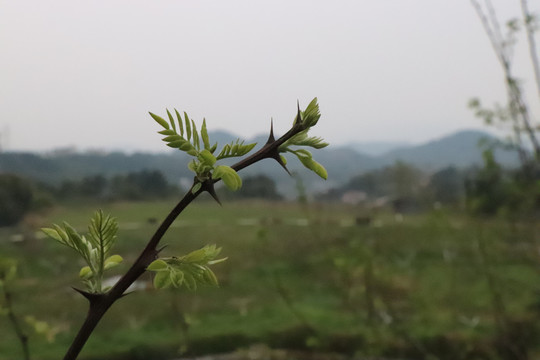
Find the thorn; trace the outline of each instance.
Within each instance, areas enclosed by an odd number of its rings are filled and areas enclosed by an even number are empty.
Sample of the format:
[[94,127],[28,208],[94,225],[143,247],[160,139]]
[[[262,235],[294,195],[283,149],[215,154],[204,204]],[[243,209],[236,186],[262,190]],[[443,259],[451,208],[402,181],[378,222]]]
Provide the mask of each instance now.
[[164,245],[155,251],[158,253],[159,253],[165,249],[167,246],[168,248],[168,245]]
[[92,304],[96,302],[97,300],[103,296],[103,294],[98,294],[90,293],[86,291],[72,287],[73,289],[79,293],[84,297]]
[[273,159],[277,161],[286,172],[291,176],[293,176],[292,175],[281,158],[281,157],[277,149],[271,153],[268,157]]
[[221,206],[222,206],[222,204],[218,197],[216,192],[215,190],[214,183],[211,179],[207,179],[202,185],[201,189],[204,191],[208,192],[217,203]]
[[273,129],[273,118],[271,118],[271,127],[269,137],[267,141],[267,145],[268,144],[275,142],[275,139]]

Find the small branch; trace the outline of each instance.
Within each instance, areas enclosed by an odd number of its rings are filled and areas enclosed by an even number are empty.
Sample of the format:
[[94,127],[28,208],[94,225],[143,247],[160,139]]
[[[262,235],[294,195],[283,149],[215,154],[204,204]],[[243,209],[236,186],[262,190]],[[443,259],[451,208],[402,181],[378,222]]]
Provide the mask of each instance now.
[[[204,191],[209,191],[212,187],[204,186],[194,193],[192,191],[193,187],[189,190],[175,207],[166,217],[132,266],[110,291],[104,294],[92,294],[93,296],[84,296],[89,300],[90,304],[86,318],[65,356],[63,360],[75,360],[102,317],[113,304],[124,295],[125,291],[145,272],[148,265],[157,258],[158,253],[157,246],[175,219],[181,214],[184,209]],[[306,128],[298,120],[287,133],[278,139],[274,141],[272,130],[268,141],[259,151],[231,166],[234,170],[239,171],[265,158],[272,158],[280,162],[279,157],[279,146]],[[213,180],[214,183],[220,180]]]
[[20,325],[19,320],[15,314],[13,310],[12,301],[12,296],[6,287],[4,282],[3,290],[4,298],[6,307],[8,312],[7,315],[10,321],[18,339],[20,341],[25,360],[30,360],[30,356],[28,344],[28,337],[23,331]]
[[526,0],[521,0],[521,4],[522,14],[525,25],[530,56],[535,76],[535,80],[539,97],[540,95],[540,68],[537,50],[534,35],[534,27],[531,23],[531,15],[529,10],[528,5]]

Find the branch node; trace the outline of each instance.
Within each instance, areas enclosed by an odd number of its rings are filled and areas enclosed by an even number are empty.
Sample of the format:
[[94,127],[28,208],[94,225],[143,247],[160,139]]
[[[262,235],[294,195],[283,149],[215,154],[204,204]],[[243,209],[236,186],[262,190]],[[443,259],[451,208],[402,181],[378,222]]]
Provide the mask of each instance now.
[[103,294],[100,294],[90,293],[86,291],[73,287],[72,288],[84,297],[92,304],[96,303],[97,301],[103,297]]
[[221,206],[222,206],[222,204],[215,190],[214,183],[215,182],[211,179],[206,179],[202,184],[201,190],[204,191],[208,192],[217,203]]
[[290,175],[288,176],[292,176],[292,175],[288,169],[283,161],[279,152],[277,148],[268,154],[268,158],[274,159],[274,160],[278,162],[278,164]]

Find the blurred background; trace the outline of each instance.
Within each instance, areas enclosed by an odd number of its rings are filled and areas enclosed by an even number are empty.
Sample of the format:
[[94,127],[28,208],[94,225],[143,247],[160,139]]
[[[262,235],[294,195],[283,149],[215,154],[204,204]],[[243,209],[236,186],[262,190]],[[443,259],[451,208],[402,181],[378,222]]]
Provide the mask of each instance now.
[[166,256],[185,254],[208,244],[217,244],[229,260],[214,267],[221,286],[189,290],[153,290],[151,273],[139,279],[136,292],[115,305],[95,330],[80,359],[171,359],[208,355],[232,358],[487,359],[533,359],[540,356],[538,322],[540,315],[540,244],[538,219],[540,206],[539,65],[537,48],[540,4],[527,0],[455,1],[225,1],[125,1],[91,2],[55,0],[49,2],[0,0],[0,181],[0,359],[23,359],[26,347],[32,359],[58,359],[66,351],[86,312],[86,301],[70,288],[79,286],[78,271],[82,265],[68,249],[43,236],[39,228],[66,221],[83,233],[95,208],[112,214],[121,223],[116,252],[125,257],[125,264],[109,273],[112,285],[135,259],[162,220],[194,181],[187,154],[166,147],[148,110],[166,118],[166,108],[187,112],[200,127],[205,117],[211,140],[221,146],[239,139],[264,145],[272,122],[278,136],[288,130],[299,106],[303,109],[316,96],[323,114],[312,135],[323,137],[331,146],[313,152],[314,158],[328,170],[328,180],[322,180],[293,158],[287,158],[291,177],[274,162],[263,161],[242,171],[243,187],[235,193],[218,187],[223,207],[202,196],[181,215],[164,238]]

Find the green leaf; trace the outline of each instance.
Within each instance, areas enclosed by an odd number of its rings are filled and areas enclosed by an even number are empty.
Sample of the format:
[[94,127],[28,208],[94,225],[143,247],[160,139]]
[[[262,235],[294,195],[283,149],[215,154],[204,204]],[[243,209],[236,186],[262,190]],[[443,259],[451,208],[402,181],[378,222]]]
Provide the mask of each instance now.
[[123,258],[119,255],[113,255],[106,259],[104,263],[104,270],[107,270],[116,266],[123,262]]
[[204,247],[203,248],[193,251],[186,255],[181,258],[182,263],[183,262],[188,262],[197,263],[206,260],[207,256],[207,249],[208,248]]
[[212,166],[216,163],[217,159],[216,158],[209,150],[205,149],[199,153],[199,154],[201,162],[202,162],[211,166]]
[[170,129],[166,129],[166,130],[159,131],[158,133],[162,135],[175,135],[176,133],[175,131]]
[[187,143],[188,145],[189,143],[187,141],[183,140],[177,140],[175,141],[174,141],[167,143],[167,147],[168,146],[172,148],[175,148],[180,149],[181,147],[182,146]]
[[201,136],[204,144],[204,148],[208,150],[212,149],[211,148],[211,146],[209,140],[206,123],[205,119],[203,119],[203,123],[201,129]]
[[175,133],[176,131],[176,127],[175,125],[173,116],[171,114],[167,108],[166,110],[169,120],[169,122],[171,126],[174,131]]
[[191,127],[190,120],[186,112],[184,112],[184,116],[186,132],[187,137],[188,141],[191,140]]
[[93,277],[94,274],[89,266],[85,266],[80,270],[79,275],[79,277],[84,280],[87,280]]
[[170,127],[167,121],[162,118],[161,117],[150,112],[149,111],[150,116],[164,128],[166,129],[170,129]]
[[240,177],[236,171],[229,166],[221,165],[215,168],[211,178],[216,179],[221,179],[230,190],[235,191],[239,189],[242,185],[242,181]]
[[315,126],[320,118],[319,106],[317,102],[317,98],[314,98],[307,107],[305,111],[302,114],[302,121],[303,125],[309,128]]
[[185,278],[185,274],[181,271],[177,271],[179,270],[175,271],[171,271],[170,274],[171,282],[173,286],[177,288],[181,287],[182,283],[183,283]]
[[255,147],[256,143],[253,143],[245,145],[243,141],[235,140],[237,141],[230,144],[226,144],[223,148],[220,153],[217,157],[218,160],[230,157],[237,157],[242,156],[248,153]]
[[315,161],[310,157],[301,156],[297,156],[298,158],[305,167],[313,171],[314,172],[322,178],[326,180],[328,176],[326,169],[320,164]]
[[89,227],[89,239],[93,245],[98,251],[98,257],[103,258],[107,257],[109,252],[116,240],[116,234],[118,230],[118,224],[116,220],[109,215],[105,215],[101,209],[94,214]]
[[191,120],[192,127],[193,143],[196,149],[200,149],[200,142],[198,132],[195,124],[193,120]]
[[116,239],[116,233],[118,229],[118,225],[115,219],[99,210],[93,216],[91,220],[87,236],[81,235],[71,226],[64,221],[62,228],[54,223],[52,228],[44,228],[44,233],[55,240],[75,250],[83,258],[87,265],[80,270],[79,275],[83,280],[89,290],[94,293],[102,293],[101,283],[104,270],[118,265],[123,259],[118,255],[108,257],[109,252]]
[[184,142],[186,141],[182,136],[175,134],[166,137],[162,139],[162,141],[169,142],[180,141]]
[[177,115],[177,120],[179,127],[180,131],[180,135],[184,136],[184,129],[182,123],[182,118],[179,112],[175,109],[176,117]]
[[170,272],[168,271],[158,271],[155,276],[153,282],[155,288],[158,289],[163,289],[168,287],[171,285],[171,281]]
[[203,277],[209,285],[218,286],[218,280],[216,276],[212,270],[210,268],[206,267],[205,266],[205,270],[203,274]]
[[147,270],[154,271],[161,271],[166,270],[168,266],[166,262],[160,259],[158,259],[154,261],[147,267]]
[[188,163],[188,169],[192,171],[197,174],[198,172],[198,163],[194,160],[193,160]]
[[201,188],[202,187],[202,183],[201,182],[197,182],[192,188],[192,190],[191,190],[193,194],[197,193]]
[[57,230],[50,228],[42,228],[41,230],[49,237],[59,242],[63,243],[63,239],[59,234]]

